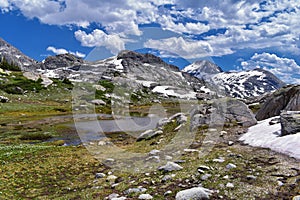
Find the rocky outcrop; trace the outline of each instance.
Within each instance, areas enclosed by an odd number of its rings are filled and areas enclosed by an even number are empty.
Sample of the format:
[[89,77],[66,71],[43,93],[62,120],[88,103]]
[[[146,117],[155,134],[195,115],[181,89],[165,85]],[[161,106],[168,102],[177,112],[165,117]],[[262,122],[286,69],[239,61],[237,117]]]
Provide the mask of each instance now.
[[202,105],[194,109],[191,113],[191,124],[192,128],[200,127],[204,125],[215,126],[221,126],[225,124],[231,124],[240,125],[246,127],[248,127],[256,124],[257,122],[253,114],[246,104],[241,101],[234,99],[228,98],[223,99],[215,100],[212,104]]
[[279,116],[282,110],[291,111],[299,111],[300,109],[300,85],[291,85],[283,88],[273,93],[266,101],[259,110],[256,115],[256,119],[259,120],[263,120],[271,117],[278,116]]
[[300,131],[300,111],[283,111],[280,116],[281,128],[281,136],[289,135],[299,133]]
[[70,67],[77,68],[73,66],[79,66],[85,62],[80,58],[76,57],[75,55],[69,54],[60,54],[62,55],[51,56],[47,57],[44,62],[39,64],[41,69],[51,69],[49,70],[60,68],[66,68]]

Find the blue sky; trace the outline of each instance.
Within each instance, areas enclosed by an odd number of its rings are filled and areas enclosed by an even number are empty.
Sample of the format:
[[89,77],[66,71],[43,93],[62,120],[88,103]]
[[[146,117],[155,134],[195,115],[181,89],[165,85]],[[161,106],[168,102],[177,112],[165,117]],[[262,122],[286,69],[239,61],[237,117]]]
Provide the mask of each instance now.
[[[40,61],[51,55],[69,52],[89,60],[96,60],[114,55],[124,49],[135,50],[158,49],[161,57],[181,67],[188,62],[192,62],[196,60],[207,59],[216,63],[226,71],[231,70],[253,69],[258,67],[268,69],[283,80],[289,83],[299,83],[300,71],[300,28],[299,24],[300,18],[300,6],[297,0],[264,1],[244,0],[212,0],[208,1],[190,0],[151,0],[147,1],[125,0],[115,0],[109,1],[97,0],[0,0],[0,37],[18,48],[27,55]],[[176,56],[183,58],[178,60]]]

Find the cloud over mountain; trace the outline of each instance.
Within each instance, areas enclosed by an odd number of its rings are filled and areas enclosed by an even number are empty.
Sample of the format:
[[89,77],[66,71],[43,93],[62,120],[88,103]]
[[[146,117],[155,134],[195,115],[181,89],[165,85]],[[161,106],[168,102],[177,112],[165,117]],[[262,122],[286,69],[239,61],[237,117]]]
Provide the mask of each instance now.
[[266,69],[270,71],[274,74],[281,78],[284,81],[288,83],[296,83],[300,84],[300,66],[292,59],[279,57],[275,54],[266,53],[258,54],[257,53],[252,56],[250,60],[241,62],[243,69],[248,70],[258,68]]

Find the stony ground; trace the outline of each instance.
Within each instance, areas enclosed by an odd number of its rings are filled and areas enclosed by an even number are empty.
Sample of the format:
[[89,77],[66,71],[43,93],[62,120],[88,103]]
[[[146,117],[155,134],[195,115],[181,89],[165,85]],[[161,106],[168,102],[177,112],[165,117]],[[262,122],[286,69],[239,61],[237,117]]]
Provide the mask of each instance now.
[[[300,168],[299,161],[281,154],[275,153],[267,149],[255,148],[238,143],[238,137],[247,130],[238,126],[226,127],[222,130],[212,130],[204,127],[196,131],[194,141],[178,158],[171,154],[160,155],[161,149],[172,141],[177,134],[178,124],[172,122],[162,127],[162,133],[155,137],[137,142],[135,138],[125,132],[107,134],[106,142],[95,142],[83,145],[65,146],[65,139],[77,140],[78,136],[75,129],[65,124],[72,124],[71,91],[64,86],[62,87],[53,87],[37,92],[31,92],[26,95],[10,95],[0,90],[0,94],[10,98],[10,103],[0,103],[0,199],[103,199],[107,197],[125,197],[129,199],[175,199],[177,192],[199,186],[209,189],[212,199],[289,199],[300,194]],[[105,156],[103,161],[93,150],[109,147],[111,143],[129,152],[142,153],[146,155],[147,162],[154,163],[157,168],[132,173],[127,171],[117,170],[113,160]],[[145,116],[153,104],[133,105],[129,108],[133,115]],[[170,101],[161,103],[170,116],[178,112],[178,104]],[[213,132],[217,134],[214,141],[202,141]],[[97,106],[96,111],[109,113],[111,109],[101,106]],[[212,149],[203,156],[204,146],[210,142]],[[109,165],[104,165],[102,161],[113,162]],[[182,130],[188,130],[183,126]]]

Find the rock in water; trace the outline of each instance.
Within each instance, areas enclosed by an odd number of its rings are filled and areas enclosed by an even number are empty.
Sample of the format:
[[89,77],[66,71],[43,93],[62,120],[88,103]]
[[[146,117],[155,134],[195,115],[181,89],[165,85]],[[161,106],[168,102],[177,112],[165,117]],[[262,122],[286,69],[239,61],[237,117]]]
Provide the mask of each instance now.
[[176,194],[176,200],[205,200],[209,199],[210,194],[211,196],[212,191],[202,187],[196,187],[194,188],[193,188],[181,191]]
[[285,111],[280,114],[281,129],[281,136],[289,135],[298,133],[299,131],[300,133],[300,111]]

